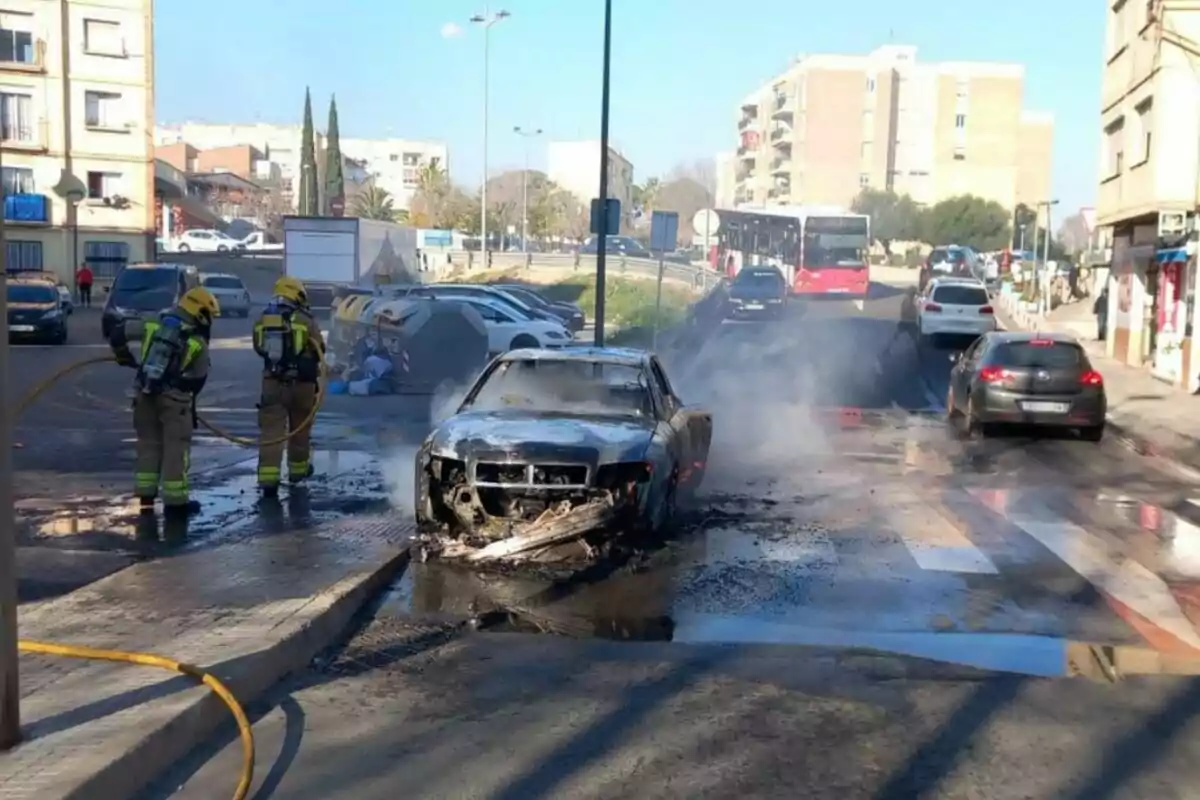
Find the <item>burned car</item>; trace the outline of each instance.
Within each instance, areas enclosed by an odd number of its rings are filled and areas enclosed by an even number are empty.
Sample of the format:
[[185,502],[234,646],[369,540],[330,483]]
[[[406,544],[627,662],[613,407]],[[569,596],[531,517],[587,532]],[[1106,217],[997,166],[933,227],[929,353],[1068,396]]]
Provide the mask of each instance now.
[[498,357],[479,376],[455,414],[436,427],[419,448],[415,468],[416,518],[426,554],[475,562],[564,561],[590,557],[615,537],[631,531],[660,532],[671,524],[679,497],[697,488],[703,476],[712,434],[711,414],[685,405],[674,392],[658,359],[647,351],[617,348],[570,347],[561,349],[516,349]]

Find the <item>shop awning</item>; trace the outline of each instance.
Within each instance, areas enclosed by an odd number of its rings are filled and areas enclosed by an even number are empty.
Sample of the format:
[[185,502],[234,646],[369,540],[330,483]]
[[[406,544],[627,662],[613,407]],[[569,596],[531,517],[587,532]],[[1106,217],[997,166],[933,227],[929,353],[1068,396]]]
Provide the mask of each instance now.
[[1186,248],[1169,248],[1157,250],[1156,257],[1157,262],[1161,264],[1168,263],[1186,263],[1189,258]]

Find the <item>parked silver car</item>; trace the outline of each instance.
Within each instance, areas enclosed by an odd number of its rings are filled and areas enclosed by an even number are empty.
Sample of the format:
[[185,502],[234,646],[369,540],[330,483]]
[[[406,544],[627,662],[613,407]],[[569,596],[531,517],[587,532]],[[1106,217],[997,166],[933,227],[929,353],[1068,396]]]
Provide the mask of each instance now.
[[227,317],[248,317],[251,309],[252,298],[241,279],[234,275],[218,273],[206,273],[201,275],[201,285],[212,293],[217,299],[220,305],[221,315]]

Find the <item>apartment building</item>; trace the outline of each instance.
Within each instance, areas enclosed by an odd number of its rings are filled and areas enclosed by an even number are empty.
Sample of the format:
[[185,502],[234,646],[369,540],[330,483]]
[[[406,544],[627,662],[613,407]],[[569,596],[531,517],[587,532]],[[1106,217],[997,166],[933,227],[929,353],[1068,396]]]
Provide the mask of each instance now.
[[[262,152],[269,161],[278,165],[283,193],[291,195],[294,209],[301,158],[302,125],[240,124],[213,124],[186,122],[178,125],[161,125],[156,128],[155,137],[156,144],[186,143],[200,150],[206,151],[237,146],[249,146]],[[344,156],[361,164],[363,173],[392,195],[396,209],[407,209],[418,187],[421,170],[428,165],[435,165],[444,170],[449,168],[448,149],[444,143],[401,139],[363,139],[342,137],[339,143]],[[317,153],[325,150],[325,136],[319,129],[315,135]]]
[[3,180],[7,269],[12,270],[48,270],[70,282],[79,264],[85,260],[99,277],[112,275],[127,263],[153,257],[155,228],[153,130],[153,37],[151,0],[11,0],[0,13],[0,174]]
[[1099,186],[1096,211],[1101,241],[1107,244],[1111,259],[1108,354],[1126,363],[1145,366],[1160,377],[1193,391],[1200,389],[1200,349],[1194,342],[1196,263],[1196,211],[1200,194],[1200,116],[1196,99],[1200,80],[1200,6],[1171,0],[1119,0],[1106,4],[1107,19],[1100,122],[1102,132]]
[[738,158],[736,153],[732,151],[725,151],[717,154],[714,158],[714,164],[716,176],[715,187],[715,205],[719,208],[731,208],[736,206]]
[[[599,194],[600,159],[601,149],[599,140],[549,142],[547,146],[547,174],[550,180],[573,195],[586,207]],[[633,200],[634,174],[632,162],[610,144],[608,156],[608,196],[620,201],[623,216],[627,217],[632,210]]]
[[796,204],[848,206],[864,187],[909,194],[919,203],[932,204],[952,195],[968,193],[996,201],[1008,208],[1045,199],[1051,166],[1049,145],[1054,125],[1046,115],[1031,115],[1022,110],[1024,71],[1020,65],[973,62],[919,63],[915,46],[887,45],[865,55],[809,55],[797,58],[787,70],[745,97],[737,112],[739,140],[735,200],[739,205]]

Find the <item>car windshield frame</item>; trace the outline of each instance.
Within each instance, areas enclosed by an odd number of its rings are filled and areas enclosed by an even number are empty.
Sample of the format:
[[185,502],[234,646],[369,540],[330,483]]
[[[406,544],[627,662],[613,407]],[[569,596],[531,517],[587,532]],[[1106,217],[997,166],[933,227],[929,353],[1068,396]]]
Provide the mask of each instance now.
[[[208,289],[246,291],[245,285],[241,280],[234,276],[217,275],[201,276],[201,285]],[[219,281],[229,282],[232,285],[220,285]]]
[[[653,377],[644,365],[598,360],[547,358],[500,360],[483,373],[465,397],[458,411],[502,412],[510,410],[565,415],[616,417],[630,419],[657,419],[658,407],[653,388]],[[539,405],[531,392],[521,395],[520,382],[540,370],[562,370],[561,374],[545,376],[554,383],[554,402]],[[627,390],[635,382],[642,396],[641,405],[606,406],[600,398],[609,397],[614,390]],[[597,374],[607,370],[627,374],[630,380],[608,383],[587,380]],[[481,395],[485,395],[498,378],[505,381],[511,375],[516,386],[496,389],[488,401],[481,402]],[[581,399],[567,400],[562,395],[568,391]],[[595,392],[596,399],[582,399],[589,392]],[[531,375],[513,375],[518,369]]]
[[[49,304],[61,302],[62,296],[57,287],[49,284],[25,283],[11,283],[7,285],[6,294],[7,302],[17,304]],[[44,298],[29,295],[35,292],[46,292],[49,296]],[[28,295],[22,298],[22,294]]]
[[[1034,344],[1032,339],[1015,340],[998,342],[986,356],[985,363],[989,365],[1018,369],[1071,369],[1086,370],[1091,368],[1086,352],[1078,343],[1067,341],[1051,340],[1051,344]],[[1055,353],[1071,352],[1074,356],[1073,363],[1055,363],[1051,358],[1033,358],[1017,359],[1010,357],[1015,351],[1031,355],[1036,354],[1049,356]]]
[[735,277],[731,287],[743,286],[756,288],[767,285],[768,281],[782,287],[786,286],[786,280],[779,270],[752,269],[748,270],[743,269]]
[[[114,282],[110,295],[113,306],[139,311],[154,311],[169,307],[175,302],[179,291],[179,270],[160,267],[154,267],[146,269],[124,269]],[[150,283],[141,276],[163,276],[163,280]],[[151,298],[165,299],[162,303]],[[129,286],[131,282],[138,285]]]
[[[981,285],[958,283],[946,283],[942,284],[935,284],[930,295],[930,301],[936,304],[977,307],[983,307],[991,304],[991,299],[985,287]],[[981,302],[959,302],[960,298],[947,300],[939,298],[939,294],[947,292],[973,293],[982,298]]]

